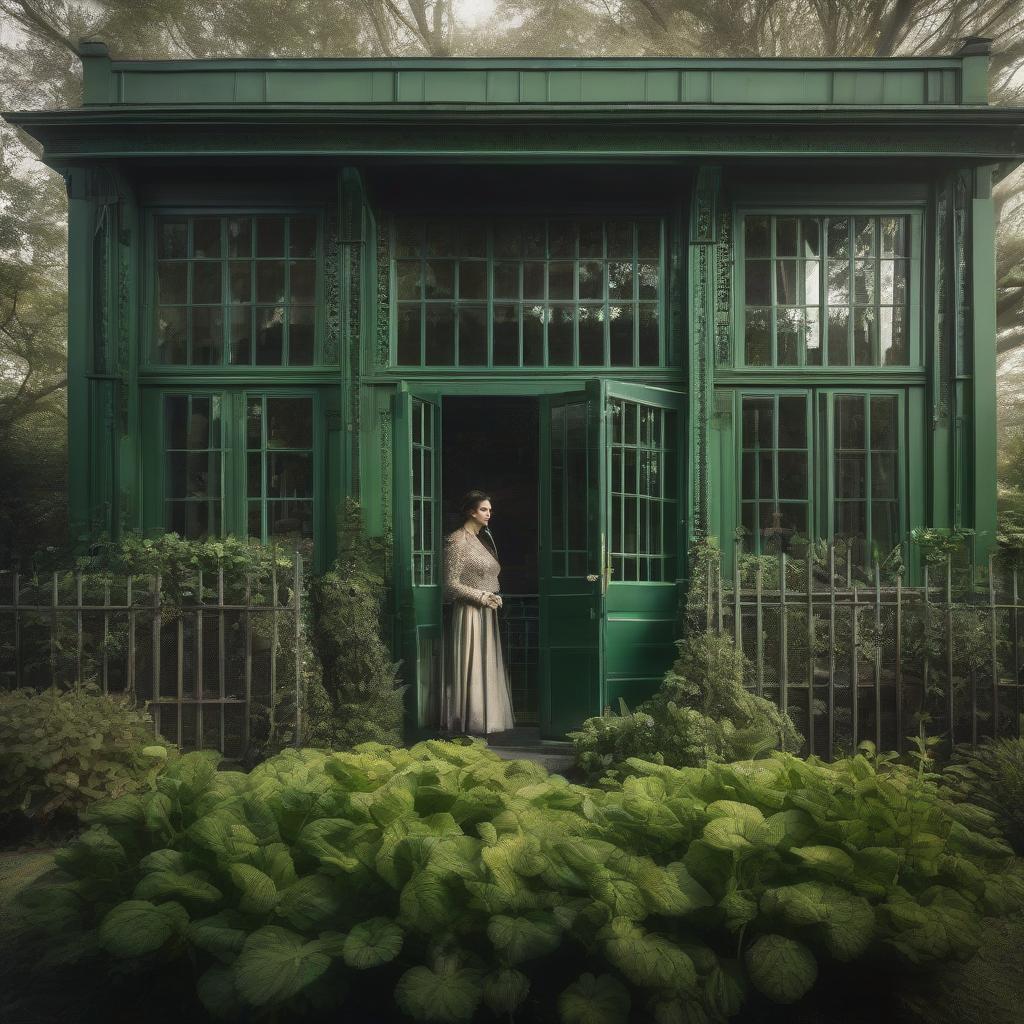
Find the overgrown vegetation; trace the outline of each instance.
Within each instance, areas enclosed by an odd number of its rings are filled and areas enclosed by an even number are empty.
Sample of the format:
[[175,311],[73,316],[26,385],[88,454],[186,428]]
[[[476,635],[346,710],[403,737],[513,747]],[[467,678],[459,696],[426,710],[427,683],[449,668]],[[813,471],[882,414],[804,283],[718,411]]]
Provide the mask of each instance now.
[[676,767],[696,766],[762,756],[772,749],[798,750],[804,741],[789,718],[771,702],[748,691],[744,685],[744,656],[727,636],[711,633],[695,633],[677,642],[678,656],[656,693],[631,713],[623,702],[620,715],[611,714],[586,720],[580,730],[570,733],[577,764],[589,782],[620,776],[629,757]]
[[398,743],[401,739],[404,688],[398,684],[398,664],[393,663],[382,633],[382,612],[387,588],[378,564],[382,553],[363,533],[360,506],[350,498],[339,514],[338,557],[331,570],[313,582],[311,627],[315,646],[322,668],[322,686],[311,690],[305,741],[310,745],[347,750],[362,742]]
[[1024,904],[1024,886],[986,811],[947,801],[929,775],[866,752],[831,766],[776,752],[769,760],[680,769],[630,759],[631,777],[605,791],[575,786],[533,764],[502,760],[483,746],[429,741],[405,751],[367,743],[351,754],[288,750],[247,774],[218,771],[208,754],[185,754],[156,779],[155,790],[96,805],[88,813],[92,828],[57,859],[66,876],[29,889],[23,897],[49,962],[113,959],[133,971],[195,964],[198,998],[218,1019],[278,1021],[344,1010],[358,1019],[386,1019],[381,993],[394,992],[396,1013],[426,1021],[467,1021],[484,1008],[508,1020],[614,1023],[633,1020],[728,1020],[753,996],[787,1004],[804,996],[824,964],[926,965],[969,956],[980,943],[983,916],[1010,912]]
[[951,763],[944,770],[945,779],[961,799],[984,808],[992,813],[1002,832],[1018,854],[1024,856],[1024,737],[987,740],[975,747],[964,745],[958,746]]
[[104,696],[96,687],[78,686],[62,692],[52,688],[41,693],[26,689],[0,693],[0,823],[9,836],[55,824],[74,827],[77,815],[98,800],[150,789],[173,749],[154,738],[153,724],[148,714],[122,695]]

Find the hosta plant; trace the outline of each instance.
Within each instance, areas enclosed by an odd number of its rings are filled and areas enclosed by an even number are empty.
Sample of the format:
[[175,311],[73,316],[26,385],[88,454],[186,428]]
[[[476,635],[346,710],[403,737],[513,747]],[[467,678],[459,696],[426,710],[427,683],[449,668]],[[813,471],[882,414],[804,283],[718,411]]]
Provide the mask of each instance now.
[[737,1014],[753,990],[776,1002],[795,1002],[813,987],[820,966],[848,963],[870,954],[921,965],[970,955],[979,943],[982,918],[1019,907],[1024,897],[1009,848],[990,836],[992,817],[967,805],[949,804],[922,773],[862,754],[831,766],[779,753],[767,760],[679,769],[633,760],[625,783],[600,790],[575,786],[531,763],[501,760],[484,746],[428,741],[406,751],[368,743],[347,754],[288,750],[246,774],[215,771],[215,757],[190,753],[169,766],[152,793],[128,795],[90,809],[91,830],[57,858],[65,877],[28,890],[24,902],[51,959],[106,958],[137,969],[161,970],[183,960],[196,968],[198,998],[214,1018],[251,1021],[346,1015],[350,1019],[439,1021],[502,1020],[603,1024],[723,1021]]
[[964,745],[956,747],[952,761],[944,770],[945,780],[958,797],[984,807],[992,812],[1003,834],[1018,854],[1024,855],[1024,737],[987,740],[975,747]]

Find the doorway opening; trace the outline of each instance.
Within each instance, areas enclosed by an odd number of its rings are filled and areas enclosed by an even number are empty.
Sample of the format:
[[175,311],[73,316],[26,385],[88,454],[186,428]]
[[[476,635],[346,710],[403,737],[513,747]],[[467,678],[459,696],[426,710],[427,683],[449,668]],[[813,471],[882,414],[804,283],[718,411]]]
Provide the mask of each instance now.
[[539,724],[539,646],[538,642],[539,576],[539,403],[537,398],[475,395],[471,397],[444,397],[442,403],[441,483],[443,532],[445,536],[461,524],[459,500],[468,490],[479,489],[490,495],[493,508],[491,531],[502,568],[500,579],[503,608],[499,615],[511,687],[516,727],[531,727]]

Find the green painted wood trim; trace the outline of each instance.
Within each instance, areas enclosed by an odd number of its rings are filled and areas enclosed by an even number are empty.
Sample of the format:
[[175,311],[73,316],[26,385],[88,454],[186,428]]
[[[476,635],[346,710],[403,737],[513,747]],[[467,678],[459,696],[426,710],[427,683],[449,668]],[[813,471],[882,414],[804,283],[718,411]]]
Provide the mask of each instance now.
[[978,54],[961,57],[960,86],[960,92],[959,101],[964,104],[988,104],[989,55],[985,54]]
[[995,544],[996,518],[996,458],[997,444],[996,421],[996,323],[995,300],[996,294],[994,206],[992,196],[992,166],[975,169],[970,211],[969,285],[973,366],[973,391],[971,405],[973,420],[970,457],[973,468],[973,517],[975,557],[978,564],[985,565],[989,551]]

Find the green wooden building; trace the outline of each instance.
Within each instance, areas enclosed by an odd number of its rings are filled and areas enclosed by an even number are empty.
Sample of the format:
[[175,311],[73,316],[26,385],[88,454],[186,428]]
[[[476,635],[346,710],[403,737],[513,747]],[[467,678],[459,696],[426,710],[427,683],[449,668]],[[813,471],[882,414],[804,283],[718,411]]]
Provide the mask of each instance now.
[[395,656],[405,658],[411,726],[429,729],[442,635],[441,542],[461,492],[479,486],[491,493],[503,578],[521,633],[517,714],[553,739],[622,696],[631,704],[654,689],[671,659],[689,542],[746,528],[748,548],[785,536],[859,538],[862,552],[891,549],[917,524],[973,528],[981,558],[995,523],[995,361],[993,173],[1024,158],[1024,111],[987,106],[988,40],[970,39],[955,56],[906,59],[497,59],[116,61],[101,42],[83,43],[84,103],[80,109],[5,113],[44,145],[44,160],[66,177],[69,199],[71,517],[79,536],[173,529],[187,536],[230,533],[310,545],[318,568],[331,562],[335,512],[347,494],[361,497],[369,531],[392,541]]

